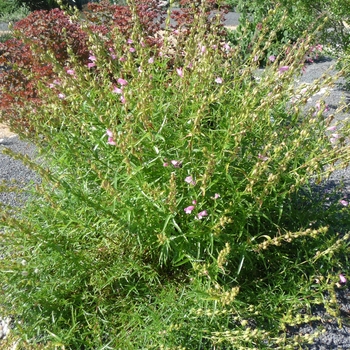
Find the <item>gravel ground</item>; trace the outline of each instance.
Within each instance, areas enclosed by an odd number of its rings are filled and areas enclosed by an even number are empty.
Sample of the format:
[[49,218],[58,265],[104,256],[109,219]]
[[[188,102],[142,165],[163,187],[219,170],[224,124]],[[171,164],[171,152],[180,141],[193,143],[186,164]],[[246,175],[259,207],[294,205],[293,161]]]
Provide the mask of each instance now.
[[[312,344],[303,349],[316,350],[350,349],[350,327],[343,325],[341,328],[336,321],[329,320],[325,312],[322,308],[318,308],[314,312],[324,317],[325,322],[316,322],[304,326],[298,329],[291,330],[292,333],[313,333],[321,324],[327,331]],[[25,186],[31,183],[38,183],[40,180],[36,174],[21,164],[22,163],[0,153],[0,183],[4,181],[8,183],[15,182]],[[297,84],[304,83],[309,84],[318,78],[332,66],[335,62],[329,58],[323,58],[307,66],[306,72],[300,78]],[[350,103],[350,93],[343,89],[343,81],[339,80],[333,89],[329,90],[329,95],[324,99],[329,108],[329,113],[333,113],[339,105],[340,101],[344,100]],[[35,147],[21,140],[17,137],[0,139],[0,150],[7,147],[13,150],[27,155],[31,157],[35,156]],[[324,185],[324,188],[330,188],[336,186],[341,180],[344,184],[343,195],[350,197],[350,169],[336,172]],[[338,298],[340,310],[343,314],[348,316],[350,311],[350,290],[346,287],[338,291]],[[18,196],[12,193],[0,193],[0,204],[19,206],[25,199],[25,195]],[[225,24],[231,26],[237,25],[238,18],[238,14],[230,13],[226,18]],[[5,320],[0,319],[0,339],[5,336],[9,329]],[[322,96],[318,94],[313,97],[309,102],[310,106],[315,104]],[[337,119],[341,120],[349,116],[346,112],[337,116]]]

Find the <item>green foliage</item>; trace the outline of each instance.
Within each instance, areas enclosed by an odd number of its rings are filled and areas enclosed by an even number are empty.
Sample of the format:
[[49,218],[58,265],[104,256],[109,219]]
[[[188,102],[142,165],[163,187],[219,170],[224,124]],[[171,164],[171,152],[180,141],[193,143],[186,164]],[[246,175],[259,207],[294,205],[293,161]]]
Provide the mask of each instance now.
[[19,6],[16,1],[10,0],[0,0],[0,22],[10,22],[17,21],[23,18],[28,15],[29,11],[27,7],[23,6]]
[[6,13],[10,13],[14,11],[16,8],[16,3],[15,5],[14,1],[8,0],[0,0],[0,13],[2,14]]
[[340,205],[338,197],[334,203],[310,200],[308,196],[314,186],[325,178],[337,167],[344,167],[349,161],[349,150],[346,144],[350,133],[347,121],[335,126],[324,114],[324,102],[312,107],[306,105],[307,99],[324,87],[330,86],[337,77],[322,77],[312,85],[295,88],[294,79],[301,71],[311,38],[298,40],[284,55],[267,64],[265,71],[257,77],[258,63],[265,54],[260,45],[271,46],[276,35],[263,26],[247,56],[244,45],[233,48],[219,36],[217,26],[209,27],[200,7],[188,31],[165,31],[158,47],[150,45],[137,20],[127,38],[118,28],[103,35],[83,27],[89,37],[90,57],[83,62],[68,48],[68,58],[62,62],[52,52],[34,51],[43,61],[51,64],[57,76],[54,81],[44,78],[39,81],[38,97],[46,100],[44,104],[25,103],[16,112],[32,121],[36,134],[31,136],[42,154],[39,162],[5,151],[39,172],[42,179],[26,208],[16,215],[11,208],[3,214],[4,234],[0,236],[3,253],[1,275],[4,309],[19,320],[15,330],[24,345],[52,348],[87,349],[185,349],[289,349],[311,340],[312,336],[287,336],[287,328],[313,321],[312,306],[323,304],[331,315],[338,316],[334,295],[339,273],[347,266],[349,209]]
[[[256,31],[272,9],[276,10],[273,17],[269,17],[267,24],[270,28],[276,29],[276,36],[272,52],[268,54],[278,54],[285,43],[290,42],[295,42],[298,38],[303,37],[313,32],[316,27],[321,26],[322,29],[314,40],[314,44],[322,44],[339,49],[339,47],[346,48],[349,44],[349,32],[346,28],[346,23],[350,20],[348,11],[350,4],[349,0],[339,0],[315,1],[307,0],[287,1],[288,0],[277,1],[273,0],[261,1],[232,0],[228,2],[242,12],[241,21],[245,29],[248,24],[249,30],[245,32],[245,40],[250,41]],[[238,36],[241,37],[239,30]]]

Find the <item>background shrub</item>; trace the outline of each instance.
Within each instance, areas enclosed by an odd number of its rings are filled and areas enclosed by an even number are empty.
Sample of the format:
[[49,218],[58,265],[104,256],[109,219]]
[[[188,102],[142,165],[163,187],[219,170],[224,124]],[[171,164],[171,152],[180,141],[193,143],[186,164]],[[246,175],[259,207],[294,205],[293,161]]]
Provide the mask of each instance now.
[[241,23],[244,24],[244,28],[249,28],[243,33],[237,32],[236,36],[233,40],[245,40],[248,51],[254,36],[271,9],[278,9],[273,17],[269,17],[267,25],[276,31],[276,36],[274,42],[267,53],[267,57],[272,54],[279,54],[283,45],[289,42],[294,43],[298,38],[303,37],[314,31],[316,27],[322,25],[322,29],[314,39],[314,45],[320,43],[339,50],[340,47],[345,48],[349,46],[349,34],[345,24],[349,21],[349,2],[344,0],[332,1],[318,1],[300,0],[291,2],[289,1],[258,1],[230,0],[229,3],[237,8],[242,14],[240,18]]
[[8,0],[1,0],[0,3],[0,13],[2,14],[6,13],[10,13],[14,11],[17,7],[14,1]]

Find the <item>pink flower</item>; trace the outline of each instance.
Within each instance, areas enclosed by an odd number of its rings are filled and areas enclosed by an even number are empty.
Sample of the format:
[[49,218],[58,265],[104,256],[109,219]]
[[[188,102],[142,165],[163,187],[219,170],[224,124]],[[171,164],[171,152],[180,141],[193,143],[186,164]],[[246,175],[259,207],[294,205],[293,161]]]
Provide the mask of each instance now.
[[113,138],[110,138],[109,136],[107,143],[111,145],[114,145],[115,147],[116,143]]
[[221,77],[217,77],[215,80],[216,83],[218,84],[222,84],[223,83],[223,79]]
[[55,79],[53,82],[53,84],[57,85],[61,85],[61,82],[59,80]]
[[168,162],[164,162],[163,165],[163,167],[166,167],[170,164]]
[[200,46],[200,50],[203,55],[206,51],[206,46]]
[[67,69],[66,73],[67,71],[67,74],[71,75],[75,75],[75,73],[74,69]]
[[131,47],[130,46],[129,51],[132,53],[136,51],[136,49],[132,47]]
[[228,43],[224,43],[223,47],[225,50],[226,51],[230,51],[231,49],[230,45]]
[[123,90],[121,88],[115,87],[114,86],[113,91],[114,93],[121,94],[123,93]]
[[256,54],[253,59],[254,63],[255,62],[259,60],[259,58]]
[[215,193],[214,197],[211,198],[215,200],[219,198],[220,198],[220,194],[216,193]]
[[274,55],[272,55],[267,58],[272,62],[274,62],[276,58]]
[[108,137],[107,143],[111,145],[116,145],[116,142],[114,141],[113,132],[109,129],[107,129],[106,132],[106,134]]
[[289,66],[281,66],[279,69],[279,73],[282,73],[289,70]]
[[194,200],[193,199],[192,204],[196,205],[198,203],[196,202],[198,201]]
[[89,60],[91,60],[93,62],[97,60],[96,57],[97,56],[91,55],[89,56]]
[[139,68],[138,66],[138,72],[141,73],[143,72],[141,65]]
[[347,282],[347,280],[343,274],[339,274],[339,280],[340,284],[346,284]]
[[64,99],[66,97],[65,94],[61,93],[59,93],[58,96],[60,99]]
[[204,210],[200,212],[197,214],[197,219],[199,219],[199,220],[206,216],[208,216],[208,214],[206,210]]
[[349,205],[348,201],[347,201],[343,199],[343,200],[338,201],[341,203],[339,204],[342,204],[344,206],[348,206]]
[[176,168],[181,168],[182,166],[182,162],[180,161],[175,160],[171,160],[171,164]]
[[183,69],[181,68],[176,68],[177,73],[182,79],[184,75],[183,74]]
[[188,176],[185,178],[185,182],[189,184],[194,186],[195,184],[196,186],[196,181],[194,180],[192,176]]
[[186,214],[191,214],[191,213],[194,209],[195,208],[192,204],[191,206],[186,207],[184,210]]
[[118,78],[117,83],[118,83],[122,86],[125,86],[129,83],[127,81],[121,78]]
[[334,144],[334,143],[338,142],[337,141],[340,137],[340,135],[335,133],[331,135],[332,137],[330,138],[330,142]]
[[91,62],[87,64],[87,67],[90,68],[94,67],[97,65],[93,62]]
[[334,125],[329,127],[325,130],[330,131],[335,131],[337,127],[338,126]]
[[128,44],[132,44],[133,42],[133,40],[132,39],[128,39],[127,42]]
[[150,57],[148,61],[149,65],[150,64],[154,63],[154,57]]
[[120,98],[121,103],[124,104],[126,103],[126,100],[124,96],[122,95]]
[[123,57],[121,57],[118,59],[122,62],[125,62],[126,60],[126,58],[122,56]]

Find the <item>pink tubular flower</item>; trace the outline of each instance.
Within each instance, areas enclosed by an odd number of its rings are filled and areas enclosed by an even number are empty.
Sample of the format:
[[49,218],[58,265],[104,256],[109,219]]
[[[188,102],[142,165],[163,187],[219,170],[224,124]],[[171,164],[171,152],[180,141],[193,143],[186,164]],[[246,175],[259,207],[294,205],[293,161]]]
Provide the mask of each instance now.
[[343,274],[339,274],[339,283],[344,285],[345,284],[347,283],[347,280]]
[[182,162],[180,161],[175,160],[171,160],[171,164],[176,168],[181,168],[182,166]]
[[279,69],[279,73],[282,73],[289,70],[289,66],[281,66]]
[[338,126],[334,125],[329,127],[325,130],[330,131],[335,131],[337,127]]
[[343,199],[344,200],[340,200],[339,203],[344,206],[348,206],[349,205],[348,201],[347,201]]
[[177,73],[182,79],[184,75],[183,73],[183,69],[181,68],[176,68]]
[[276,58],[274,55],[272,55],[267,58],[272,62],[274,62]]
[[223,83],[223,79],[221,77],[217,77],[215,80],[216,83],[218,84],[222,84]]
[[337,142],[337,141],[340,137],[340,135],[335,133],[331,135],[332,137],[330,138],[330,142],[333,144]]
[[124,96],[122,95],[120,98],[121,103],[124,104],[126,103],[126,100]]
[[163,165],[163,167],[168,167],[169,165],[169,163],[168,162],[164,162]]
[[123,92],[124,91],[120,88],[116,87],[113,88],[113,93],[122,94]]
[[113,132],[109,129],[107,129],[106,132],[106,134],[108,137],[107,143],[111,145],[116,145],[116,142],[114,141]]
[[91,68],[96,66],[97,65],[93,62],[89,62],[87,65],[88,68]]
[[132,44],[133,42],[133,40],[132,39],[128,39],[127,42],[128,44]]
[[90,61],[91,60],[93,62],[97,60],[96,57],[97,56],[91,55],[88,57]]
[[216,193],[215,193],[214,197],[211,197],[215,200],[217,199],[220,198],[220,194]]
[[194,180],[192,176],[188,176],[185,178],[185,182],[189,184],[194,186],[195,184],[196,186],[196,181]]
[[231,48],[229,44],[225,42],[223,46],[224,50],[227,52],[231,50]]
[[129,50],[132,54],[133,53],[137,50],[135,48],[131,47],[130,46]]
[[67,74],[71,75],[75,75],[75,73],[74,69],[67,69],[66,73],[67,71]]
[[58,96],[60,99],[64,99],[66,97],[65,94],[61,93],[59,93]]
[[122,86],[126,86],[128,83],[125,79],[119,78],[118,77],[117,83],[121,85]]
[[206,216],[208,216],[208,214],[206,210],[204,210],[200,212],[197,214],[197,219],[199,219],[199,220]]
[[195,208],[192,204],[191,206],[189,206],[185,208],[184,209],[185,213],[187,214],[191,214],[191,213],[194,209]]
[[119,58],[119,61],[124,62],[126,61],[126,58],[122,56],[122,57]]
[[149,65],[150,64],[154,63],[154,57],[150,57],[148,61]]

